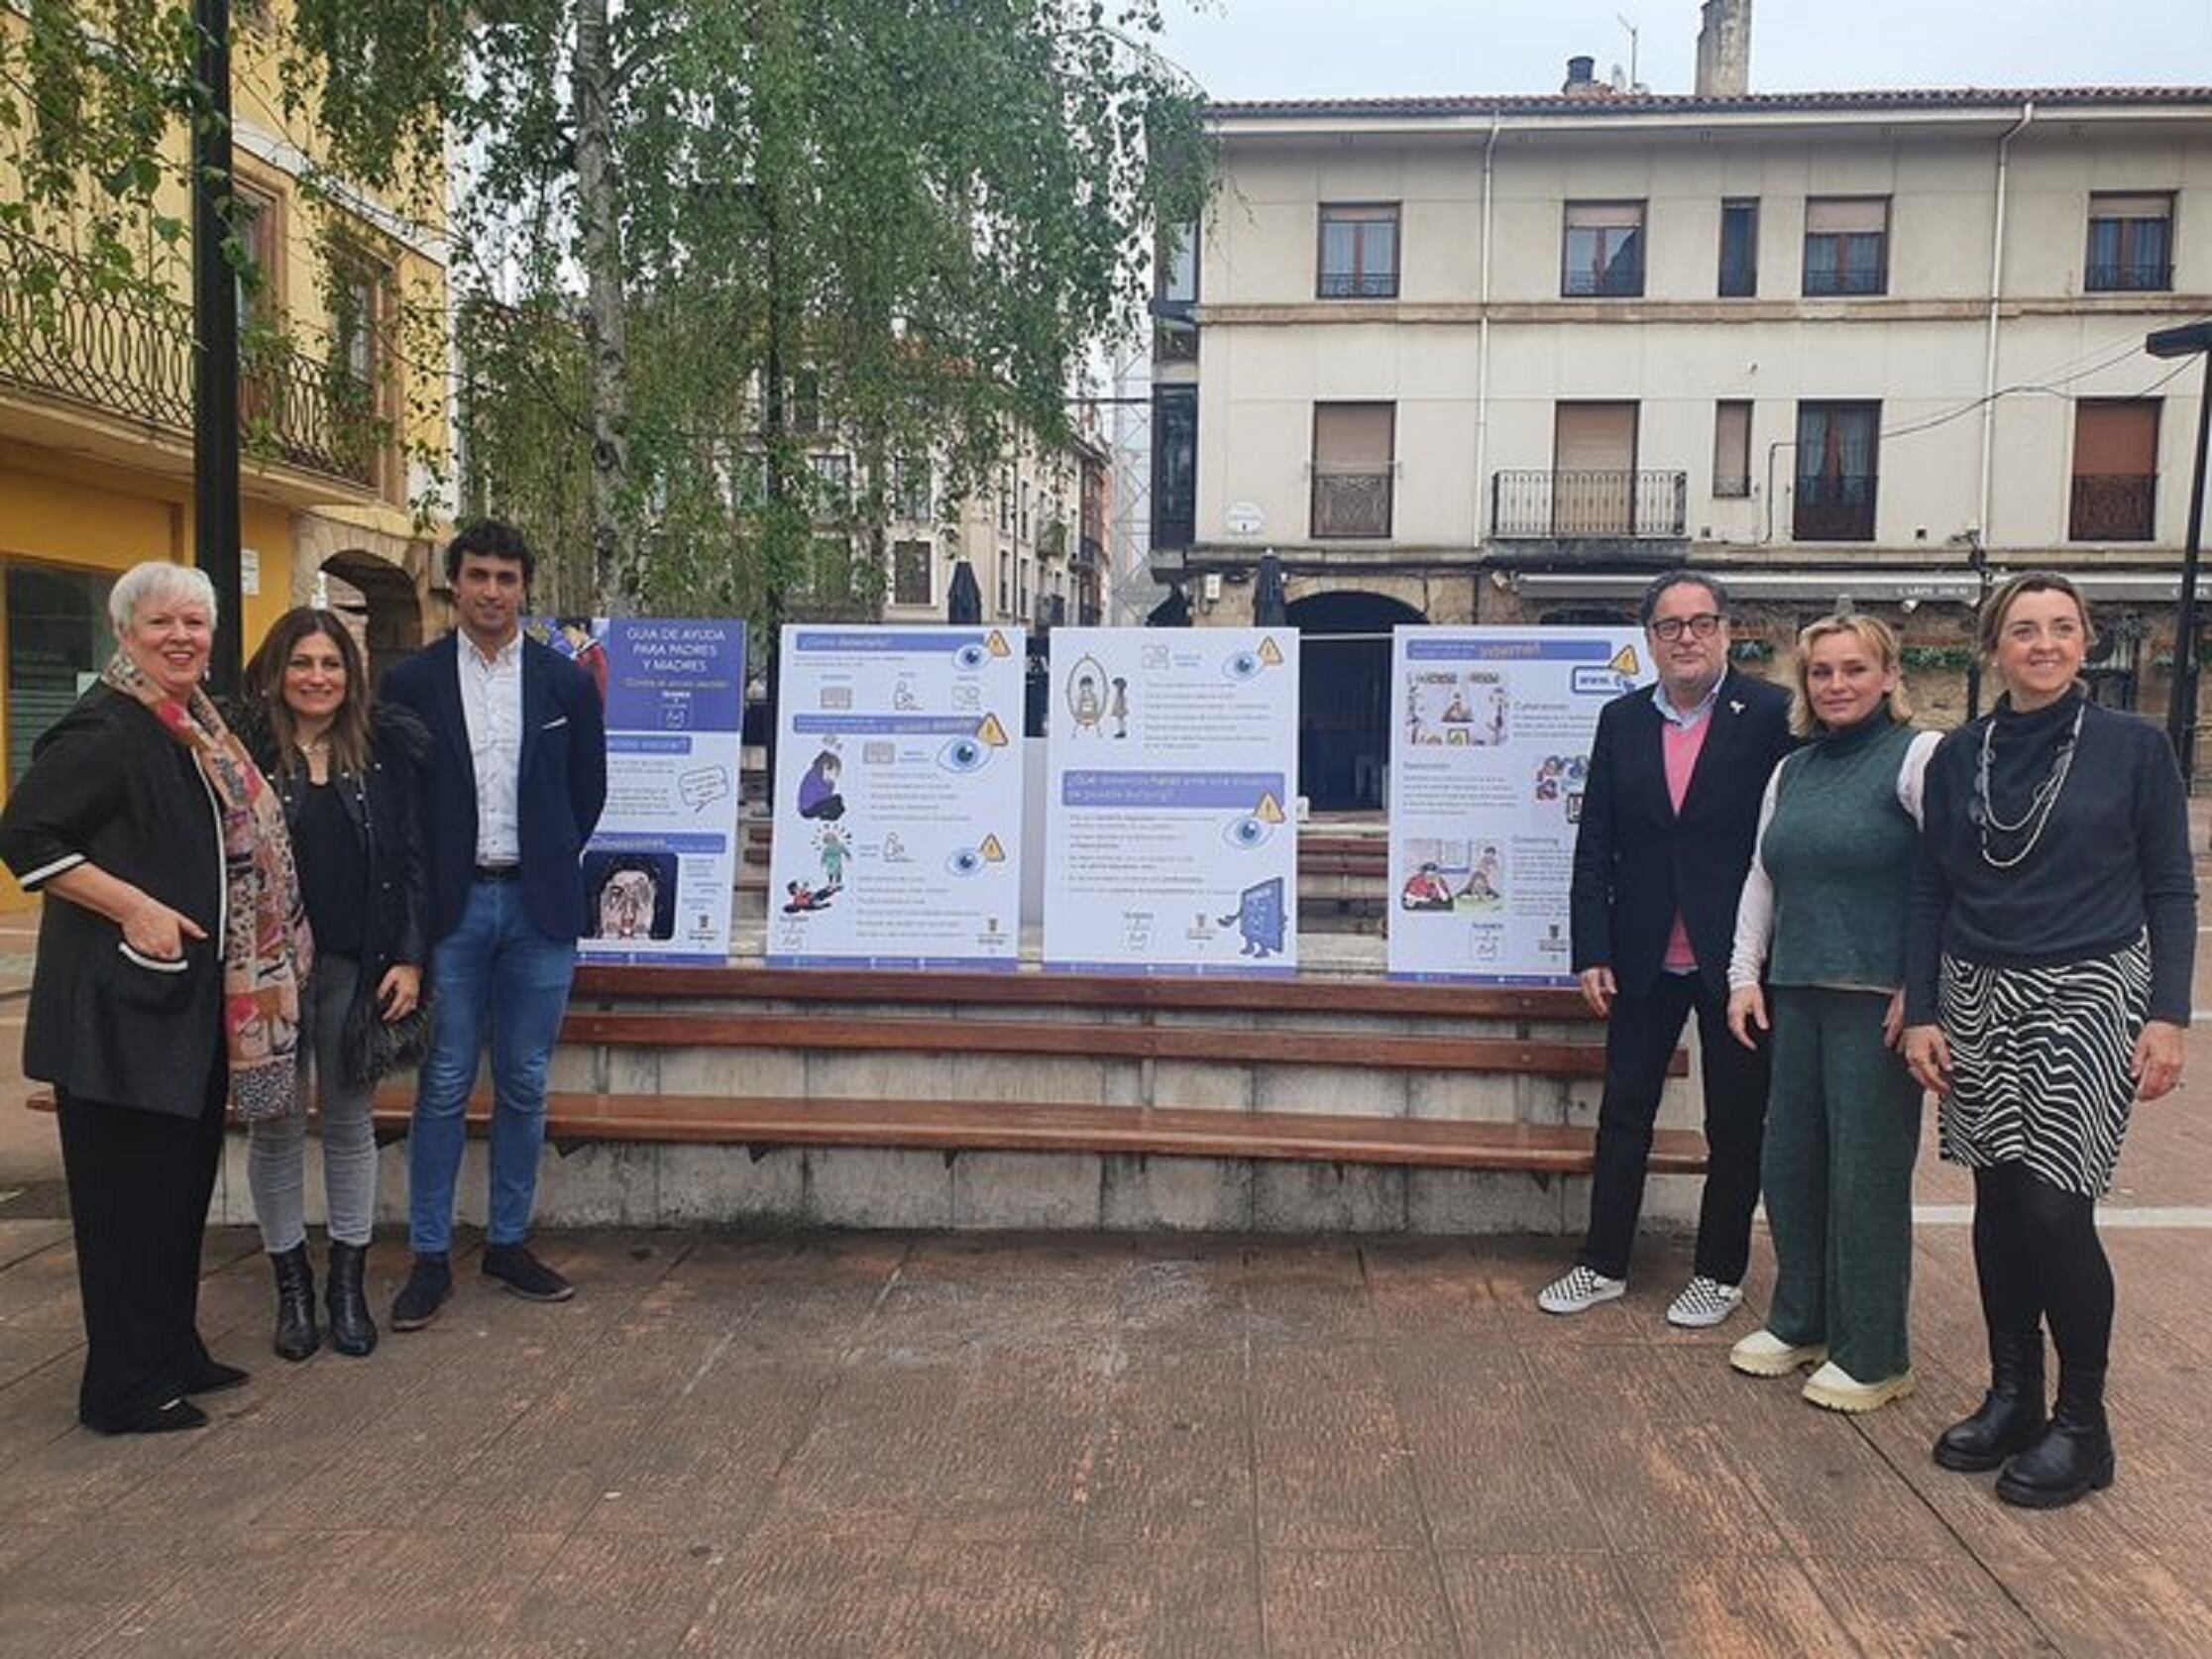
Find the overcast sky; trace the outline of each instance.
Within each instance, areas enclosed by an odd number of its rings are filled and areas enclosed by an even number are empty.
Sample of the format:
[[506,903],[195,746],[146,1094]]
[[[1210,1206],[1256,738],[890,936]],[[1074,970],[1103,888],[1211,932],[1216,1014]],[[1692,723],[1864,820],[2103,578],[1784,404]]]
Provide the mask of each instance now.
[[[1630,61],[1630,41],[1622,17],[1639,31],[1635,75],[1656,93],[1692,92],[1699,0],[1161,0],[1168,21],[1163,50],[1219,99],[1557,91],[1570,55],[1594,55],[1601,77]],[[2212,83],[2212,0],[1752,0],[1750,86],[1754,92],[1861,88]]]

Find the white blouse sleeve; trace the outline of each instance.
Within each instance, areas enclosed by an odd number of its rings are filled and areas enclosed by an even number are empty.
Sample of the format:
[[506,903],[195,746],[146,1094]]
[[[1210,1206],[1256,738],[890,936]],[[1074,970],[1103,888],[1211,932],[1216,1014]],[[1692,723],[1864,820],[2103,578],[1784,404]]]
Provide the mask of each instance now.
[[1778,781],[1784,762],[1778,763],[1766,784],[1762,799],[1750,867],[1740,896],[1727,977],[1731,990],[1758,985],[1764,967],[1772,935],[1774,910],[1772,882],[1764,867],[1762,849],[1764,836],[1775,812]]
[[1899,803],[1918,827],[1922,824],[1924,784],[1926,769],[1943,734],[1936,731],[1925,731],[1917,734],[1908,749],[1897,780],[1896,792]]

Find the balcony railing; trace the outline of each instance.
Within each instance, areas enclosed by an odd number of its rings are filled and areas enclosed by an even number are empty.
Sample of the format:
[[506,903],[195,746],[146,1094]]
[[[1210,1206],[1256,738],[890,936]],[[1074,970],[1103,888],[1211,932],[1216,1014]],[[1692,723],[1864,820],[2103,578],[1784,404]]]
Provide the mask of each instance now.
[[1078,571],[1086,571],[1098,568],[1103,564],[1103,548],[1101,540],[1096,536],[1085,534],[1078,539],[1071,567]]
[[[193,343],[191,310],[181,302],[131,292],[103,291],[86,269],[11,234],[0,234],[0,381],[97,412],[165,429],[188,440],[193,424]],[[389,425],[378,415],[376,389],[340,367],[279,350],[242,362],[239,391],[240,421],[247,452],[373,490],[379,488]]]
[[1586,537],[1676,538],[1686,533],[1687,474],[1680,471],[1638,470],[1507,470],[1493,474],[1492,534],[1503,538],[1582,538]]
[[1640,261],[1616,260],[1599,269],[1569,269],[1562,274],[1562,295],[1569,297],[1640,297],[1644,291],[1644,272]]
[[2128,261],[2114,264],[2091,263],[2085,269],[2085,287],[2087,291],[2164,291],[2172,288],[2172,267],[2170,263],[2156,263],[2144,261]]
[[2157,480],[2156,475],[2085,475],[2072,479],[2068,536],[2070,540],[2092,542],[2153,540]]
[[1324,298],[1395,298],[1398,290],[1398,275],[1395,270],[1351,272],[1323,270],[1318,275],[1318,295]]
[[1871,541],[1874,535],[1877,479],[1874,475],[1835,475],[1798,478],[1796,486],[1792,536],[1798,541]]
[[1312,478],[1311,533],[1314,538],[1387,538],[1390,534],[1393,473],[1387,469],[1377,471],[1315,470]]

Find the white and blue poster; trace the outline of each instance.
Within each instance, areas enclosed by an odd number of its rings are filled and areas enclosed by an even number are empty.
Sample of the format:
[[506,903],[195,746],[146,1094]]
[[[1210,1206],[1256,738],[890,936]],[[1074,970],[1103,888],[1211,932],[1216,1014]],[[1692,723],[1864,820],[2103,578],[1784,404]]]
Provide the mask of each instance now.
[[1397,978],[1523,986],[1572,984],[1569,910],[1573,852],[1597,717],[1605,701],[1652,678],[1641,634],[1637,630],[1402,626],[1394,630],[1387,942],[1388,971]]
[[608,733],[608,801],[599,826],[582,859],[588,912],[578,951],[584,961],[722,964],[729,955],[730,916],[737,853],[736,830],[745,626],[735,619],[563,618],[534,622],[530,631],[586,669],[602,691]]
[[1297,959],[1295,800],[1299,687],[1298,636],[1294,628],[1058,628],[1051,636],[1044,959],[1049,970],[1138,973],[1289,975]]
[[791,626],[783,629],[766,956],[770,966],[1011,969],[1019,963],[1025,632],[1016,626]]

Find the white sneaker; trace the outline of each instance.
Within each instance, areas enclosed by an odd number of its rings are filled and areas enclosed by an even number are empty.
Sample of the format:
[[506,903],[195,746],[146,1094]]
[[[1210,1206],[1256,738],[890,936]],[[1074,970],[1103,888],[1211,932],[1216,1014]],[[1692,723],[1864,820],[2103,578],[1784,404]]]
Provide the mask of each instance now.
[[1831,1362],[1823,1365],[1806,1382],[1801,1394],[1809,1402],[1831,1410],[1853,1414],[1867,1412],[1891,1401],[1911,1394],[1917,1385],[1917,1378],[1910,1368],[1898,1376],[1874,1383],[1861,1383]]
[[1729,1365],[1739,1373],[1758,1378],[1779,1378],[1805,1367],[1821,1365],[1827,1357],[1827,1348],[1823,1344],[1792,1345],[1763,1328],[1735,1342],[1729,1354]]
[[1686,1328],[1703,1328],[1717,1325],[1730,1316],[1742,1302],[1740,1286],[1723,1284],[1703,1274],[1694,1277],[1669,1306],[1665,1317],[1670,1324]]
[[1600,1303],[1620,1297],[1626,1289],[1626,1279],[1609,1277],[1583,1266],[1577,1266],[1543,1289],[1536,1298],[1539,1309],[1554,1314],[1574,1314],[1582,1312]]

